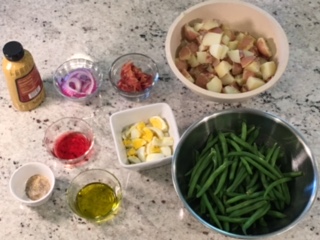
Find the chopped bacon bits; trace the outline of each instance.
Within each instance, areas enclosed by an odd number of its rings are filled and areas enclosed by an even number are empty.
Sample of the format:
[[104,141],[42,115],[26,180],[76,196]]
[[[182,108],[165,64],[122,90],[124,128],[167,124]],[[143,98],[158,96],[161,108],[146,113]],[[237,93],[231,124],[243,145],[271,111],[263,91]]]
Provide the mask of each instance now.
[[118,83],[118,88],[126,92],[138,92],[143,91],[152,85],[153,80],[151,75],[143,72],[140,68],[136,67],[132,62],[128,62],[122,66],[121,73],[120,72],[121,77],[120,81]]

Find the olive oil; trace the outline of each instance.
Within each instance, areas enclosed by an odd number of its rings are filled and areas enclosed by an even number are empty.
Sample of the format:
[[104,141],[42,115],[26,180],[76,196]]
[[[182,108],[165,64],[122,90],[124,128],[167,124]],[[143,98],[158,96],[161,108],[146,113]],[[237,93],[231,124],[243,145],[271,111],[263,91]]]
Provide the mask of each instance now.
[[120,201],[116,195],[114,191],[109,185],[102,183],[98,182],[94,182],[87,185],[82,188],[78,193],[76,199],[76,207],[79,212],[83,217],[97,221],[102,220],[108,216],[112,212],[118,208]]

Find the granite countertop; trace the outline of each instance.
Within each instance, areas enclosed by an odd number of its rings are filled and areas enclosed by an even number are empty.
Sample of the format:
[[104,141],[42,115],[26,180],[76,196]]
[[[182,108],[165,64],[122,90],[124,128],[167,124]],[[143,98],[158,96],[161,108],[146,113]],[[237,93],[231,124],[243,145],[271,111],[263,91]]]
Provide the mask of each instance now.
[[[171,165],[141,172],[129,171],[121,168],[117,160],[109,123],[110,115],[121,110],[158,102],[166,102],[172,107],[181,134],[195,121],[218,110],[239,107],[259,109],[278,115],[288,121],[302,133],[309,143],[318,162],[320,161],[320,46],[320,2],[315,0],[306,1],[294,0],[246,0],[266,10],[278,20],[286,32],[290,43],[290,59],[287,69],[280,82],[272,89],[246,102],[234,104],[224,104],[208,101],[196,95],[183,86],[172,74],[165,60],[164,43],[167,29],[181,11],[200,1],[194,0],[134,0],[130,1],[110,0],[25,1],[13,0],[2,2],[0,8],[0,42],[2,46],[10,40],[18,40],[31,52],[44,81],[47,94],[46,100],[41,106],[30,112],[19,112],[13,109],[3,74],[0,73],[0,240],[28,239],[119,239],[123,240],[158,239],[176,240],[181,239],[229,239],[208,229],[195,220],[183,207],[174,189],[171,179]],[[147,101],[140,103],[128,102],[114,93],[108,80],[104,82],[99,96],[86,105],[64,101],[54,90],[51,81],[52,73],[61,63],[75,55],[85,54],[95,59],[106,73],[113,60],[119,56],[131,52],[139,52],[149,55],[158,63],[161,78],[152,95]],[[69,181],[84,169],[103,168],[109,170],[119,177],[124,189],[124,199],[120,213],[114,220],[99,227],[72,214],[66,203],[65,194]],[[96,159],[79,168],[68,169],[53,159],[46,151],[42,143],[45,130],[53,122],[65,116],[74,116],[85,118],[94,128],[99,149]],[[27,207],[14,200],[9,192],[8,183],[12,172],[23,164],[31,161],[37,161],[45,163],[53,169],[57,180],[52,198],[44,205],[34,208]],[[294,228],[272,239],[320,239],[320,197],[318,196],[311,210],[303,220]]]

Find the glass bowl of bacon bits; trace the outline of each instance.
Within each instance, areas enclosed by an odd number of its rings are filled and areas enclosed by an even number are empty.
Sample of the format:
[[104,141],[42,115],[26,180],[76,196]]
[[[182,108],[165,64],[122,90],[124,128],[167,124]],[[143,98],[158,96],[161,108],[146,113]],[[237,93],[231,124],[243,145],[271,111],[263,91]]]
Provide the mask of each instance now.
[[148,98],[150,95],[152,89],[158,81],[159,76],[157,64],[149,57],[143,54],[137,53],[130,53],[122,56],[116,59],[112,64],[109,73],[109,78],[113,86],[120,95],[126,99],[131,101],[140,102]]

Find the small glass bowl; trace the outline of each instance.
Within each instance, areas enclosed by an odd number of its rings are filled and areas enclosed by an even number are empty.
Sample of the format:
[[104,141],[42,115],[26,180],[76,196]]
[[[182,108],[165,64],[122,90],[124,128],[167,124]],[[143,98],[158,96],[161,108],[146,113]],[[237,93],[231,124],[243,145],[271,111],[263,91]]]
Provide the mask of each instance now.
[[[158,68],[154,60],[147,56],[139,53],[129,53],[118,58],[113,62],[109,71],[109,78],[114,89],[123,97],[128,100],[136,102],[140,102],[146,99],[150,96],[151,91],[157,82],[159,77]],[[141,69],[142,72],[151,75],[152,79],[152,83],[150,87],[146,88],[144,91],[134,92],[127,92],[122,90],[118,87],[118,83],[121,79],[121,71],[124,64],[128,63],[129,61],[135,66]]]
[[[87,59],[79,58],[75,58],[77,59],[72,59],[65,62],[57,68],[53,75],[53,84],[57,92],[66,99],[78,102],[82,102],[91,98],[97,94],[101,86],[103,79],[103,74],[101,70],[96,63]],[[93,79],[93,85],[92,90],[85,94],[71,94],[67,95],[66,92],[74,93],[74,85],[68,86],[70,82],[66,85],[66,78],[77,71],[86,71],[90,74]],[[86,86],[84,86],[86,82],[80,81],[82,83],[81,88]],[[80,79],[80,75],[79,76]]]
[[112,219],[118,212],[122,201],[122,188],[118,179],[111,172],[101,169],[92,169],[79,173],[71,182],[67,190],[67,201],[70,208],[75,214],[87,220],[98,223],[102,223]]
[[[73,167],[82,165],[88,161],[89,161],[93,154],[94,138],[94,134],[92,129],[89,124],[85,121],[81,119],[73,117],[67,117],[59,120],[55,122],[49,126],[45,133],[44,140],[44,144],[47,150],[50,154],[68,167]],[[58,153],[57,146],[59,142],[64,137],[68,136],[68,134],[78,134],[78,137],[80,134],[80,139],[74,141],[73,145],[65,141],[64,142],[66,147],[66,143],[67,144],[74,149],[74,144],[78,144],[76,148],[79,149],[81,145],[85,144],[84,148],[87,149],[82,155],[75,157],[71,158],[61,157],[62,155]],[[70,150],[63,149],[65,152]],[[72,154],[67,152],[66,154]],[[72,138],[75,139],[76,137]]]

